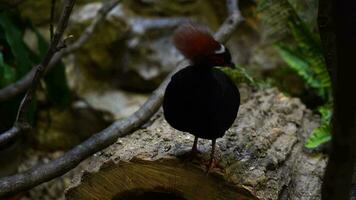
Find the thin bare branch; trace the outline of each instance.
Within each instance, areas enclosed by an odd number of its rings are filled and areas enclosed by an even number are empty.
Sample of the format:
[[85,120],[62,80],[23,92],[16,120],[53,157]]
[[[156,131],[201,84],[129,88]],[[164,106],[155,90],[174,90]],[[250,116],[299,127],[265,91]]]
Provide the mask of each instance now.
[[226,0],[227,12],[228,10],[229,15],[231,15],[235,12],[240,12],[240,10],[238,8],[238,1],[234,0]]
[[51,3],[50,19],[50,40],[54,39],[53,38],[54,30],[54,26],[53,24],[54,20],[54,16],[55,10],[56,0],[52,0]]
[[[50,70],[66,55],[80,48],[85,42],[89,40],[90,37],[93,33],[96,28],[105,18],[108,12],[114,8],[121,0],[115,0],[113,1],[109,1],[103,5],[99,12],[99,14],[90,25],[86,28],[79,39],[71,45],[59,52],[54,55],[48,65],[46,72]],[[26,90],[31,84],[37,70],[37,67],[31,70],[24,78],[13,84],[8,86],[0,91],[0,100],[7,100],[2,98],[8,95],[10,95],[6,97],[11,97],[16,95]],[[22,120],[22,123],[18,123],[18,119],[12,128],[5,132],[0,135],[0,146],[5,144],[14,137],[16,137],[21,134],[22,130],[26,129],[30,126],[26,122]],[[24,112],[20,115],[19,111],[18,118],[19,120],[21,115],[22,117]],[[1,95],[4,90],[4,96]]]
[[[105,1],[97,16],[76,41],[61,51],[55,54],[51,60],[48,67],[47,72],[51,70],[63,57],[75,51],[88,41],[98,25],[104,21],[107,14],[122,0],[113,0],[111,1]],[[30,72],[26,74],[23,78],[14,83],[11,84],[5,87],[0,90],[0,102],[10,99],[26,91],[30,86],[36,71],[34,67]]]
[[58,46],[60,43],[63,34],[68,24],[69,18],[75,3],[75,0],[67,0],[65,3],[64,9],[61,16],[56,30],[51,41],[47,52],[44,58],[40,64],[35,67],[36,71],[33,78],[30,86],[19,107],[19,109],[16,120],[15,125],[25,123],[27,123],[26,115],[37,87],[47,68],[50,61],[54,55],[58,50]]
[[1,134],[1,139],[0,146],[4,146],[12,141],[18,137],[15,136],[18,136],[20,131],[22,130],[22,129],[16,126],[14,126],[5,132]]
[[6,144],[10,140],[11,140],[21,134],[23,129],[29,126],[27,120],[27,113],[38,85],[45,72],[48,67],[50,61],[55,54],[58,50],[58,46],[60,42],[65,29],[66,29],[69,19],[71,13],[75,3],[75,0],[67,0],[64,7],[63,11],[59,20],[58,26],[54,34],[47,52],[43,59],[41,63],[34,68],[35,72],[32,80],[28,90],[21,102],[18,111],[16,119],[14,123],[14,126],[4,133],[0,135],[0,145]]
[[219,29],[215,35],[215,37],[217,40],[222,42],[225,43],[228,39],[230,35],[226,33],[232,33],[236,29],[237,25],[241,23],[244,19],[242,15],[238,6],[238,0],[227,0],[227,9],[229,13],[229,15],[222,25],[222,27],[226,27],[223,29]]
[[[46,164],[34,167],[26,171],[12,176],[6,177],[0,179],[0,196],[19,191],[29,189],[44,182],[48,181],[65,173],[77,166],[80,162],[97,152],[116,142],[119,137],[126,136],[139,128],[155,114],[161,106],[165,89],[172,75],[177,71],[186,66],[186,62],[181,62],[175,70],[168,75],[168,76],[152,94],[146,102],[133,114],[127,118],[115,122],[105,129],[98,133],[97,133],[82,143],[69,151],[59,158],[52,161]],[[222,42],[224,42],[230,37],[237,26],[242,20],[242,19],[235,16],[229,16],[227,20],[222,25],[215,35],[216,39]]]

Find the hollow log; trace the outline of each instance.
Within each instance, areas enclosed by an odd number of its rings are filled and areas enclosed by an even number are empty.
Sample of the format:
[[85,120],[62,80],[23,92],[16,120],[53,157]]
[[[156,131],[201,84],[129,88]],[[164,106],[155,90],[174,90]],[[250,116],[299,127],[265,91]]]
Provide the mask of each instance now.
[[184,156],[191,148],[194,137],[188,133],[182,133],[170,127],[162,116],[162,112],[158,113],[155,120],[144,128],[126,137],[120,139],[113,145],[92,157],[86,170],[75,178],[71,187],[66,190],[66,199],[185,199],[189,200],[214,199],[238,200],[257,199],[265,200],[288,199],[320,199],[320,192],[321,180],[326,162],[326,156],[318,153],[309,153],[304,150],[304,143],[306,138],[319,123],[319,118],[304,106],[299,99],[288,97],[274,89],[255,90],[248,87],[241,87],[242,104],[234,124],[226,133],[224,137],[217,140],[216,156],[219,167],[212,170],[206,175],[205,161],[209,159],[211,147],[211,141],[200,139],[198,143],[198,148],[201,152],[201,159],[187,160]]

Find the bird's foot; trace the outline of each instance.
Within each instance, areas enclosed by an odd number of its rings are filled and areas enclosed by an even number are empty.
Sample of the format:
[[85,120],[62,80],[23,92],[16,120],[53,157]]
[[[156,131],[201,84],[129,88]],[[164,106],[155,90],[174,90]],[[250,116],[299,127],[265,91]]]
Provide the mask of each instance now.
[[210,158],[212,159],[206,160],[202,163],[206,166],[206,174],[209,174],[211,172],[220,172],[224,170],[224,167],[221,165],[220,164],[219,160],[215,158]]

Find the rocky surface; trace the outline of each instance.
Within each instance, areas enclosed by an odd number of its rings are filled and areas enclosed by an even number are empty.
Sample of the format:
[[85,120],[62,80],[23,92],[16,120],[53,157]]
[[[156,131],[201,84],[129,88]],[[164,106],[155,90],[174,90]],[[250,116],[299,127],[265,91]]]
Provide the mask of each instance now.
[[[50,20],[51,1],[43,0],[29,1],[31,0],[21,0],[17,5],[18,8],[20,12],[21,17],[29,19],[35,25],[43,26],[47,26],[49,24]],[[55,14],[56,19],[58,19],[60,14],[60,10],[62,3],[61,1],[57,1],[56,4],[56,9],[57,7]],[[82,5],[91,2],[98,1],[96,0],[78,0],[76,1],[77,5]],[[8,2],[12,2],[12,0],[9,1],[7,0],[1,1],[5,3]]]
[[[13,199],[26,200],[64,200],[64,190],[71,184],[71,180],[74,176],[82,171],[86,165],[86,161],[84,161],[78,167],[62,176],[54,179],[50,181],[36,187],[31,190],[17,194],[18,198]],[[23,171],[37,165],[44,163],[48,163],[50,160],[55,159],[62,155],[65,152],[61,151],[56,151],[51,153],[43,151],[35,150],[30,149],[26,151],[22,158],[22,163],[18,167],[18,171]]]
[[[88,76],[92,76],[96,79],[109,81],[115,86],[136,91],[150,91],[156,88],[168,72],[172,70],[181,58],[176,50],[172,46],[170,42],[170,36],[173,30],[178,24],[187,19],[182,17],[154,17],[146,18],[136,15],[122,3],[109,13],[106,20],[93,35],[90,41],[74,55],[74,66],[87,71]],[[79,8],[72,18],[72,25],[69,32],[75,35],[79,35],[86,25],[90,23],[100,8],[101,3],[92,3]]]
[[[204,0],[174,0],[170,1],[148,0],[125,0],[108,15],[106,22],[101,25],[90,40],[76,55],[76,65],[90,71],[93,76],[106,80],[110,78],[117,85],[132,90],[148,91],[154,89],[180,58],[170,43],[170,36],[177,25],[188,19],[198,21],[214,30],[223,20],[227,14],[224,1]],[[284,38],[290,39],[286,22],[284,19],[287,15],[282,8],[277,9],[278,17],[269,10],[267,15],[278,22],[270,24],[264,21],[266,13],[258,11],[258,6],[261,1],[249,0],[239,2],[240,8],[245,21],[238,29],[228,44],[233,55],[235,63],[242,65],[262,77],[274,70],[286,67],[271,43],[281,40],[281,31]],[[92,21],[101,5],[101,1],[96,0],[78,1],[72,19],[68,34],[72,34],[76,37],[80,35],[82,30]],[[34,2],[27,0],[20,4],[19,9],[23,17],[29,19],[39,26],[46,27],[44,33],[48,34],[47,28],[48,19],[41,16],[49,16],[50,2],[42,0]],[[315,30],[316,26],[317,1],[303,1],[288,0],[308,26]],[[267,0],[263,3],[275,3]],[[270,34],[271,30],[275,34]],[[276,77],[281,79],[284,77]]]
[[[255,91],[246,89],[245,94],[245,101],[241,107],[235,123],[227,132],[223,138],[217,140],[219,163],[224,169],[222,173],[226,181],[248,190],[260,199],[272,200],[281,199],[320,199],[320,189],[321,179],[326,162],[325,156],[321,154],[308,154],[303,151],[303,147],[305,139],[313,128],[318,126],[318,118],[301,103],[299,99],[287,97],[274,89]],[[154,160],[166,157],[179,155],[190,150],[193,139],[192,135],[173,130],[163,118],[159,117],[151,126],[137,131],[131,135],[119,139],[116,143],[92,158],[87,170],[95,176],[95,172],[105,163],[116,163],[122,161],[129,161],[134,157],[142,155],[147,158]],[[204,140],[199,140],[199,150],[203,152],[203,157],[209,158],[211,142]],[[80,178],[75,178],[75,184],[80,184]]]
[[105,128],[114,121],[128,116],[135,112],[146,99],[146,95],[126,92],[108,87],[103,87],[99,91],[97,86],[96,88],[84,91],[81,95],[81,99],[72,102],[67,109],[61,109],[56,107],[40,109],[37,115],[36,129],[30,132],[28,137],[39,149],[54,150],[66,150],[78,144],[85,139]]

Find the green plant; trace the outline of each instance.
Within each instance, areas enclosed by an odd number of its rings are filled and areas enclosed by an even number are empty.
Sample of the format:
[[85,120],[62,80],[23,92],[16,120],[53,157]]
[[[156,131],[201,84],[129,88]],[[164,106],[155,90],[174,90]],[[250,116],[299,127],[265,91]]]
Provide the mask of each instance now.
[[[291,33],[294,43],[277,41],[275,47],[281,57],[287,64],[293,70],[302,78],[309,87],[313,89],[318,96],[323,100],[324,104],[317,109],[321,116],[321,125],[312,132],[310,137],[306,141],[305,147],[310,148],[314,148],[326,142],[330,141],[331,137],[331,133],[330,122],[332,105],[331,82],[326,66],[325,60],[323,54],[322,48],[318,34],[313,34],[303,21],[300,18],[295,10],[287,0],[283,0],[276,2],[268,0],[263,0],[259,7],[259,11],[272,12],[276,9],[269,11],[265,10],[273,4],[280,9],[283,9],[278,11],[284,13],[282,22],[279,25],[283,24],[289,28],[287,30]],[[272,18],[275,15],[281,16],[281,14],[268,13],[268,16]]]
[[[0,11],[0,89],[20,79],[30,71],[32,67],[39,63],[43,57],[48,47],[48,43],[28,21],[18,18],[16,14],[8,11]],[[48,101],[53,104],[62,107],[68,105],[70,98],[70,93],[66,78],[63,64],[54,67],[54,70],[50,71],[44,80]],[[1,119],[1,128],[13,122],[14,117],[15,118],[19,103],[21,101],[23,94],[21,94],[11,99],[0,103],[0,111],[8,114],[6,119]],[[30,31],[36,35],[37,44],[38,50],[31,50],[24,41],[24,37],[25,31]],[[33,121],[34,114],[36,110],[36,101],[31,105],[31,110],[29,116],[30,121]]]
[[294,70],[301,76],[310,87],[314,89],[317,94],[326,102],[330,101],[331,95],[331,83],[330,78],[328,74],[319,39],[308,30],[299,17],[293,15],[288,22],[288,26],[292,33],[293,37],[295,41],[296,47],[280,42],[275,45],[277,50],[284,61]]
[[326,142],[330,141],[331,139],[331,125],[330,125],[332,114],[332,107],[329,103],[328,105],[320,106],[318,110],[321,115],[321,124],[318,128],[314,129],[311,135],[308,139],[305,144],[305,147],[310,148],[315,148]]
[[256,81],[250,76],[244,68],[239,66],[235,66],[235,68],[226,68],[228,67],[220,68],[220,70],[221,70],[229,76],[235,83],[235,84],[242,83],[246,83],[252,85],[256,85]]

